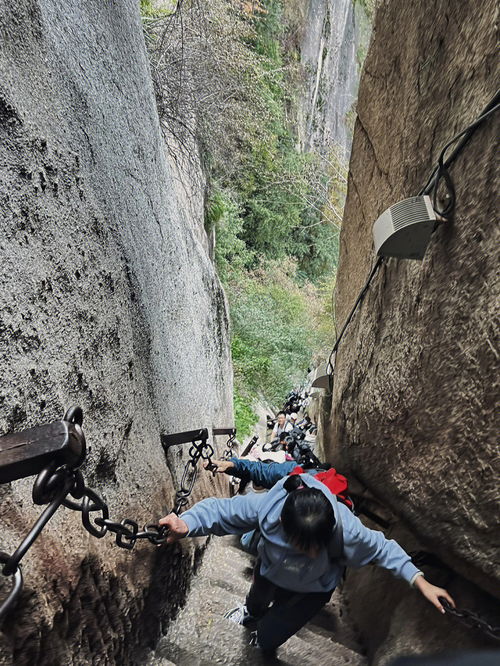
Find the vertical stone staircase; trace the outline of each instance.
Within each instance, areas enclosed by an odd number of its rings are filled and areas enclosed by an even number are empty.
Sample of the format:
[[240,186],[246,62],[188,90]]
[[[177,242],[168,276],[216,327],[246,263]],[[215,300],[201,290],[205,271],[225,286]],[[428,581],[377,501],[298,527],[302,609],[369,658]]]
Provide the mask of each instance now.
[[274,663],[286,666],[365,666],[367,662],[357,641],[356,636],[340,591],[335,592],[330,603],[307,625],[278,649],[277,659],[271,661],[261,655],[260,650],[249,645],[250,632],[242,626],[236,625],[223,617],[225,612],[243,602],[251,582],[253,566],[253,558],[241,550],[235,537],[214,537],[209,542],[201,565],[191,587],[186,604],[146,662],[147,666],[211,666],[215,664],[252,666],[261,664]]

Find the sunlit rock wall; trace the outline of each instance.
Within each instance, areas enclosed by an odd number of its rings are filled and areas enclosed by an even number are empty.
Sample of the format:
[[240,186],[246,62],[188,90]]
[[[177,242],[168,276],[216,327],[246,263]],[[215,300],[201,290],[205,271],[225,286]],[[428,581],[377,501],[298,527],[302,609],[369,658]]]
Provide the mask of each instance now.
[[300,49],[304,78],[303,94],[299,108],[299,139],[302,148],[307,151],[313,149],[330,153],[333,145],[337,146],[337,158],[346,159],[349,155],[352,136],[350,116],[354,111],[359,80],[360,61],[368,42],[370,30],[369,21],[362,7],[351,0],[308,0]]
[[[167,467],[160,445],[159,434],[204,427],[232,425],[232,384],[225,299],[203,241],[202,220],[187,214],[184,189],[170,167],[161,138],[137,1],[17,0],[0,3],[0,169],[1,225],[0,352],[1,356],[0,431],[6,433],[58,419],[71,404],[82,405],[90,454],[82,470],[89,484],[106,497],[113,518],[131,517],[142,523],[154,521],[170,509],[188,449],[174,451]],[[19,608],[4,624],[0,636],[0,664],[51,664],[128,663],[138,645],[154,641],[160,623],[176,609],[187,583],[193,552],[138,544],[132,554],[116,548],[110,535],[98,541],[83,530],[79,515],[61,508],[22,562],[26,584]],[[31,504],[31,478],[0,487],[1,550],[12,552],[40,511]],[[221,490],[205,473],[196,488],[196,498]],[[0,576],[0,592],[7,590]],[[192,174],[197,184],[202,174]]]
[[[498,227],[496,223],[495,138],[498,130],[498,117],[491,118],[480,128],[452,168],[457,196],[455,217],[436,231],[423,262],[390,260],[376,277],[362,307],[348,329],[337,358],[327,453],[346,471],[356,475],[379,498],[395,512],[410,531],[457,573],[490,594],[500,598],[498,458],[498,420],[494,413],[498,392]],[[377,10],[371,47],[366,60],[359,93],[358,110],[350,167],[348,196],[342,232],[336,306],[339,327],[343,323],[373,263],[371,225],[390,204],[417,193],[426,181],[442,146],[457,132],[474,120],[496,91],[496,35],[497,5],[491,0],[478,4],[452,2],[402,3],[395,0],[383,0]],[[451,621],[436,617],[444,647],[451,639]],[[419,650],[425,650],[425,635],[421,632]],[[457,602],[466,602],[458,585]],[[365,611],[376,606],[364,601]]]

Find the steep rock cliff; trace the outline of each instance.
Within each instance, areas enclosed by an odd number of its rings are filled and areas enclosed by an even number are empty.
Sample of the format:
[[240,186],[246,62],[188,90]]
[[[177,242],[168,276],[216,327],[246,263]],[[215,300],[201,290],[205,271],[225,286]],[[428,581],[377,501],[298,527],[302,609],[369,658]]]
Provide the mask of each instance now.
[[303,35],[300,46],[301,62],[304,72],[304,91],[299,110],[299,137],[302,147],[306,150],[313,148],[323,151],[334,144],[340,147],[341,156],[349,154],[352,137],[348,117],[353,108],[356,98],[359,79],[359,65],[358,56],[366,47],[369,36],[369,22],[360,6],[357,11],[353,0],[309,0],[304,22]]
[[[498,350],[495,329],[495,301],[498,297],[498,228],[495,224],[494,167],[494,141],[498,118],[492,118],[482,126],[451,169],[458,199],[453,220],[437,228],[423,262],[389,260],[375,279],[366,299],[348,330],[337,357],[327,454],[358,478],[393,511],[419,541],[465,579],[499,598],[498,461],[494,408],[498,375]],[[479,7],[453,1],[412,4],[383,0],[377,8],[373,35],[360,86],[346,207],[342,231],[336,307],[339,326],[344,320],[373,263],[371,226],[380,213],[394,202],[417,193],[424,184],[442,145],[476,117],[495,92],[497,4],[488,0]],[[443,619],[432,647],[459,646],[449,624]],[[412,649],[430,650],[425,633],[439,618],[423,620]],[[457,601],[474,598],[463,595],[466,583],[456,586]],[[364,599],[365,614],[375,619]]]
[[[169,163],[161,137],[137,2],[23,0],[0,4],[0,100],[2,233],[1,248],[1,383],[0,430],[4,433],[55,420],[72,404],[82,405],[90,453],[83,469],[87,482],[106,497],[113,518],[132,517],[142,524],[155,520],[170,508],[188,450],[173,452],[167,468],[160,446],[159,434],[232,424],[232,383],[225,298],[206,250],[201,215],[192,219],[185,204],[185,191]],[[0,663],[127,663],[137,645],[154,641],[160,621],[174,611],[186,586],[194,551],[138,545],[131,554],[116,548],[110,535],[99,541],[84,532],[79,515],[61,508],[23,561],[26,588],[16,612],[3,624],[0,642]],[[1,486],[2,551],[12,552],[40,511],[30,501],[32,478]],[[195,492],[198,498],[218,490],[208,475],[203,476]],[[203,200],[194,207],[202,212]]]

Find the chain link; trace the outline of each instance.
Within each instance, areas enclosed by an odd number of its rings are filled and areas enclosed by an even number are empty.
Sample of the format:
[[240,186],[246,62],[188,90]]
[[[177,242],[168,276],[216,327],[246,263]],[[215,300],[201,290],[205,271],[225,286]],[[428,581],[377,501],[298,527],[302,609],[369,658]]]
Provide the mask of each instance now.
[[[496,641],[500,641],[500,627],[494,627],[484,619],[470,610],[453,608],[449,602],[444,598],[440,596],[440,600],[446,612],[455,617],[469,628],[475,628]],[[450,567],[434,554],[426,551],[413,551],[409,553],[413,563],[416,567],[429,566],[442,570],[452,576],[454,575]]]
[[[23,588],[23,578],[21,568],[22,567],[18,566],[16,568],[10,576],[12,577],[11,589],[0,606],[0,622],[4,616],[8,613],[15,604]],[[9,563],[10,557],[6,552],[0,552],[0,564]]]
[[459,609],[453,608],[449,602],[441,596],[440,600],[446,612],[455,617],[467,627],[479,630],[484,634],[497,641],[500,641],[500,627],[494,627],[483,618],[471,611],[466,609]]
[[[153,546],[164,544],[168,536],[168,529],[155,524],[146,524],[140,532],[138,522],[127,518],[118,523],[110,519],[107,503],[96,492],[85,485],[83,476],[80,470],[51,463],[39,473],[34,483],[32,495],[35,504],[47,506],[20,545],[12,555],[0,551],[0,564],[3,564],[2,575],[12,577],[11,589],[0,605],[0,621],[11,610],[20,594],[23,586],[23,580],[20,562],[36,540],[49,520],[61,505],[73,510],[82,512],[82,524],[88,532],[97,538],[102,538],[109,532],[115,534],[115,543],[122,548],[130,551],[139,540],[148,540]],[[197,466],[200,459],[207,461],[206,469],[215,471],[216,467],[211,460],[215,451],[204,436],[198,441],[193,441],[189,451],[189,458],[184,467],[180,488],[176,492],[173,512],[177,514],[188,502],[197,478]],[[455,609],[442,597],[441,601],[447,613],[455,617],[468,627],[477,629],[494,640],[500,641],[500,627],[495,627],[473,612],[465,609]],[[232,455],[235,441],[234,432],[228,439],[222,458],[226,460]],[[427,552],[414,555],[430,556]],[[69,499],[68,495],[72,496],[77,502]],[[93,518],[92,513],[101,513]]]
[[[48,505],[39,517],[27,535],[12,555],[1,553],[0,558],[0,563],[4,564],[1,573],[5,576],[13,576],[13,581],[10,592],[0,605],[0,622],[15,604],[23,588],[23,580],[20,562],[29,550],[40,534],[45,526],[77,483],[75,478],[76,472],[64,466],[60,469],[54,470],[53,465],[50,465],[37,476],[38,486],[35,481],[34,494],[40,504],[43,498]],[[41,482],[38,478],[43,474]]]
[[[137,541],[147,540],[153,545],[157,546],[165,543],[168,536],[168,528],[154,524],[145,525],[140,532],[138,522],[127,518],[119,522],[109,519],[109,509],[105,501],[94,491],[84,486],[83,490],[79,489],[80,495],[83,499],[81,505],[68,501],[64,504],[68,507],[82,512],[82,523],[86,530],[97,538],[102,538],[109,532],[116,534],[115,542],[119,547],[129,550],[133,549]],[[200,459],[208,461],[207,469],[213,468],[212,458],[214,451],[212,446],[208,444],[206,438],[202,438],[199,443],[194,440],[189,450],[189,458],[184,467],[180,488],[176,492],[173,512],[178,514],[187,503],[192,493],[197,477],[197,466]],[[92,513],[100,513],[97,517],[92,517]]]
[[236,432],[230,435],[226,443],[226,447],[222,455],[222,460],[228,460],[234,456],[234,449],[236,445]]
[[[23,541],[12,555],[0,551],[0,562],[3,566],[1,573],[7,577],[12,577],[11,589],[4,600],[0,603],[0,621],[14,606],[22,590],[23,580],[20,562],[34,543],[47,523],[61,505],[82,513],[82,523],[85,529],[96,538],[102,538],[109,532],[114,534],[116,545],[130,551],[139,540],[146,540],[156,546],[162,545],[168,538],[168,528],[154,524],[146,524],[141,531],[136,521],[126,518],[119,522],[110,519],[108,506],[104,499],[95,491],[86,486],[81,471],[73,467],[53,462],[40,471],[33,485],[32,498],[34,503],[38,505],[48,504]],[[189,451],[189,458],[184,467],[180,488],[176,493],[173,512],[177,514],[188,502],[193,490],[197,476],[197,466],[200,459],[207,461],[206,469],[215,472],[216,468],[212,461],[214,450],[200,430],[200,439],[193,441]],[[80,408],[74,408],[66,413],[64,419],[81,426],[82,416]],[[80,459],[75,467],[84,461]]]
[[189,498],[193,490],[197,477],[197,465],[199,460],[202,459],[207,461],[206,469],[213,472],[217,469],[211,459],[214,454],[214,450],[205,437],[199,443],[193,442],[189,450],[190,459],[186,463],[183,473],[180,486],[176,493],[175,506],[174,504],[173,513],[178,514],[184,506],[186,506]]

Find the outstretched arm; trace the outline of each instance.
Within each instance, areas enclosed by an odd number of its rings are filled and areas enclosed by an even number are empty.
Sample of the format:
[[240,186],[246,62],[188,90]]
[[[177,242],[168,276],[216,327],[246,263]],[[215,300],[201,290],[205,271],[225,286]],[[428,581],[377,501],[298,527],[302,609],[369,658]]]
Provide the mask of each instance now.
[[242,534],[258,527],[258,513],[261,502],[266,499],[265,495],[252,493],[248,495],[243,495],[228,499],[211,498],[200,501],[190,509],[179,516],[172,513],[159,520],[159,525],[169,527],[168,544],[188,536],[205,536],[209,534],[221,535],[236,534]]
[[395,575],[404,579],[419,590],[437,609],[444,613],[444,609],[438,597],[443,597],[454,607],[455,603],[446,590],[435,586],[425,580],[423,573],[413,564],[410,557],[395,540],[388,540],[381,531],[368,529],[343,505],[339,504],[338,508],[342,513],[342,518],[344,529],[344,552],[348,566],[361,567],[371,562],[389,570]]
[[216,472],[229,474],[244,479],[250,479],[259,486],[270,489],[277,481],[286,476],[296,467],[296,463],[292,461],[281,463],[264,463],[260,461],[252,461],[233,457],[226,461],[212,461],[217,467]]

